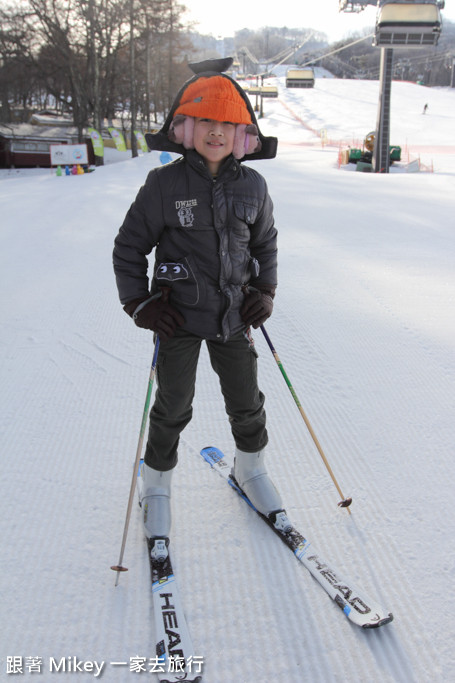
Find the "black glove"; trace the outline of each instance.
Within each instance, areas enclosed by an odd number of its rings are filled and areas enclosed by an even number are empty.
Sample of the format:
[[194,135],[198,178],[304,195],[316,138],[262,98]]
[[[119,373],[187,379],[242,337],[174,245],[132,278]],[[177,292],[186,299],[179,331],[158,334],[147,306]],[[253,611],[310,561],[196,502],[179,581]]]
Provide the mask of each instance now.
[[271,316],[273,308],[273,298],[275,291],[273,287],[263,291],[253,288],[245,288],[245,298],[240,313],[243,322],[248,326],[252,325],[256,329],[259,327]]
[[148,300],[146,299],[141,299],[130,302],[124,306],[124,310],[133,318],[137,326],[144,329],[152,330],[157,333],[162,341],[166,341],[173,337],[177,328],[185,323],[183,316],[174,308],[168,302],[168,295],[153,299],[140,308],[140,304]]

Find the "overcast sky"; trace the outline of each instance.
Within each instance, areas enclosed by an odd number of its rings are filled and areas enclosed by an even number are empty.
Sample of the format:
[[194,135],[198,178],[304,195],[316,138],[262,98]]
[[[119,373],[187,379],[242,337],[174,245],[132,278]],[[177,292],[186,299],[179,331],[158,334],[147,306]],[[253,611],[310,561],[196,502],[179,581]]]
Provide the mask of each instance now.
[[[243,28],[256,30],[266,26],[296,28],[312,28],[326,34],[330,42],[343,38],[353,32],[374,26],[376,11],[375,6],[369,6],[360,13],[338,13],[338,0],[278,0],[274,2],[252,2],[252,0],[225,0],[221,3],[213,0],[181,0],[189,10],[185,18],[198,22],[195,28],[200,33],[223,37],[233,36],[236,31]],[[446,7],[442,12],[442,17],[455,22],[455,0],[446,0]]]

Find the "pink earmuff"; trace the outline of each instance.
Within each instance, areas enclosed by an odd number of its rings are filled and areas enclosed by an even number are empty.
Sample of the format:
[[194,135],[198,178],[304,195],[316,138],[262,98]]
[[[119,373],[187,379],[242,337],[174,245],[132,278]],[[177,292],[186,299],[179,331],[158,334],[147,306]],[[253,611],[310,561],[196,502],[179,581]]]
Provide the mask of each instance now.
[[168,137],[172,141],[183,145],[187,149],[194,149],[194,119],[195,118],[178,114],[173,120],[169,129]]
[[237,124],[235,133],[233,151],[233,156],[237,159],[241,159],[246,155],[260,150],[261,144],[258,135],[257,127],[253,124]]

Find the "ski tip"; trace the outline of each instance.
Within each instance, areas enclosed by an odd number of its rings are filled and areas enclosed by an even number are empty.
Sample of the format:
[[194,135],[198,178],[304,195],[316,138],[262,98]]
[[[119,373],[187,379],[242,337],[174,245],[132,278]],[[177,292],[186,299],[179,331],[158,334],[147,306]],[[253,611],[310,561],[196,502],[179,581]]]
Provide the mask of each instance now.
[[393,621],[394,618],[392,613],[390,613],[386,616],[378,619],[377,621],[369,623],[363,625],[363,628],[368,629],[378,628],[389,623]]
[[200,453],[205,460],[213,467],[213,465],[223,459],[223,455],[221,451],[217,448],[212,446],[209,446],[201,449]]
[[120,565],[116,565],[110,567],[111,570],[119,572],[125,572],[129,569]]

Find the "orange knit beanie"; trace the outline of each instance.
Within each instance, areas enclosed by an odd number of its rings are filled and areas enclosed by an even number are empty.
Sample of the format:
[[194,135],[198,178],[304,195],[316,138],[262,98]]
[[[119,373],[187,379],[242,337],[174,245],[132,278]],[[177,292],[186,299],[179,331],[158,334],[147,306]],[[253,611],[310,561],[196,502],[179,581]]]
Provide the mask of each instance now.
[[174,112],[174,116],[183,115],[199,118],[206,118],[218,121],[247,125],[253,123],[245,102],[233,83],[226,76],[218,76],[201,77],[189,84],[183,93],[179,104]]

